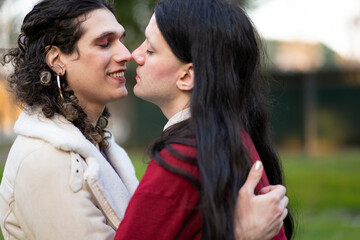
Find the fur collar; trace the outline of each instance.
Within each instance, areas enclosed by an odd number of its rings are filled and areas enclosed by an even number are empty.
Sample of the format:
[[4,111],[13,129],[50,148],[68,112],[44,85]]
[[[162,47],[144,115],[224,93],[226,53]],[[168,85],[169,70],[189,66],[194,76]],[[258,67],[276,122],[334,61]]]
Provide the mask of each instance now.
[[63,115],[56,114],[50,119],[45,117],[42,112],[38,110],[33,110],[25,109],[20,115],[14,126],[14,130],[17,135],[21,135],[29,137],[38,138],[43,140],[49,143],[56,148],[60,149],[64,151],[69,151],[78,153],[85,158],[86,158],[92,155],[97,155],[96,152],[98,151],[95,146],[86,139],[80,131],[80,130],[62,116]]
[[91,178],[96,180],[102,189],[104,189],[104,193],[111,204],[121,216],[123,216],[128,200],[125,194],[120,191],[106,191],[109,189],[116,189],[119,181],[122,181],[131,196],[138,186],[138,181],[136,177],[134,168],[126,152],[120,146],[116,144],[112,136],[109,140],[109,147],[105,153],[112,167],[121,178],[115,179],[110,177],[108,173],[109,165],[105,159],[95,146],[83,136],[79,129],[61,115],[57,114],[50,119],[45,117],[39,109],[32,110],[24,109],[14,126],[14,130],[16,134],[34,138],[38,138],[49,143],[56,148],[68,152],[73,152],[82,156],[85,160],[88,166],[84,173],[84,179]]

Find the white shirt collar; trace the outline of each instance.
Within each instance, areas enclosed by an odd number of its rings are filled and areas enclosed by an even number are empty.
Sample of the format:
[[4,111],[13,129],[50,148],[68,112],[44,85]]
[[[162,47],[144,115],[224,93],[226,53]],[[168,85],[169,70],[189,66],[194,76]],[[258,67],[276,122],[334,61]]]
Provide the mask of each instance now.
[[169,120],[164,127],[163,130],[164,131],[168,128],[173,125],[189,118],[190,118],[190,108],[187,108],[177,113],[169,119]]

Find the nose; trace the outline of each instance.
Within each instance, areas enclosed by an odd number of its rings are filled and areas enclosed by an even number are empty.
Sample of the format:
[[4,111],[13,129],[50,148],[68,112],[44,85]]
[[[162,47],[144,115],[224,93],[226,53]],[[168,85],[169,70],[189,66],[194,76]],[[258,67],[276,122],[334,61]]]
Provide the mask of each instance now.
[[143,65],[145,63],[145,59],[144,50],[143,50],[145,42],[142,44],[136,49],[132,52],[132,57],[136,62],[139,65]]
[[128,62],[132,60],[132,56],[130,52],[125,46],[122,42],[119,42],[119,45],[115,54],[114,53],[114,58],[116,62]]

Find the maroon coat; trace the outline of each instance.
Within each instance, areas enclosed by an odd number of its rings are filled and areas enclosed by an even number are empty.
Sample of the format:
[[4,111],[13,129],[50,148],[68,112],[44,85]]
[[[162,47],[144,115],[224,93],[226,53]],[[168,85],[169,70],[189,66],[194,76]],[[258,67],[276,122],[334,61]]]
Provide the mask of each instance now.
[[[179,175],[171,172],[167,170],[152,159],[138,187],[130,201],[123,219],[116,233],[115,240],[127,239],[136,240],[150,239],[163,240],[169,240],[174,239],[177,233],[184,227],[179,238],[185,240],[190,239],[195,236],[193,239],[201,239],[201,235],[199,232],[202,223],[200,211],[195,210],[192,217],[188,218],[199,199],[199,192],[192,183]],[[184,170],[194,176],[199,177],[199,171],[198,167],[185,162],[177,158],[166,150],[162,150],[160,154],[167,163]],[[179,144],[172,144],[172,147],[180,153],[190,157],[196,157],[196,149],[192,147]],[[247,134],[243,134],[243,138],[253,161],[260,160],[259,156],[251,139]],[[261,188],[270,185],[264,171],[262,179],[256,188],[257,193]],[[273,238],[273,240],[286,240],[283,227],[278,235]],[[185,221],[187,222],[184,228]]]

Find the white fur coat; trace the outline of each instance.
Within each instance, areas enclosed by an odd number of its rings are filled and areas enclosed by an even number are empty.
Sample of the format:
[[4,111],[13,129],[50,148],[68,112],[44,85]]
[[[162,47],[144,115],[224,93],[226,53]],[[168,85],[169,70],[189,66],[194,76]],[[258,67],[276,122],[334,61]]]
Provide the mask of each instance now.
[[[46,145],[56,149],[48,151],[52,156],[46,156],[45,165],[51,162],[52,158],[57,159],[62,155],[61,161],[69,162],[69,188],[72,190],[71,201],[76,201],[77,192],[86,191],[97,209],[100,209],[106,220],[106,224],[115,231],[124,215],[129,200],[138,185],[133,165],[124,149],[117,145],[112,136],[109,140],[110,147],[104,151],[108,161],[103,156],[95,146],[88,141],[78,129],[61,115],[56,115],[50,119],[46,118],[40,111],[30,112],[24,110],[19,117],[14,128],[15,132],[19,137],[15,142],[9,154],[0,188],[0,216],[3,233],[15,236],[10,227],[18,224],[17,228],[22,228],[22,233],[17,236],[25,235],[27,239],[31,239],[30,235],[34,235],[38,229],[32,231],[31,227],[38,219],[28,218],[31,223],[26,223],[26,216],[22,216],[13,209],[11,205],[14,200],[14,193],[17,189],[19,197],[26,190],[16,185],[16,181],[21,182],[22,176],[18,176],[28,160],[41,146]],[[35,166],[40,169],[48,167],[37,163],[38,155],[30,166]],[[49,191],[58,191],[58,186],[53,190],[52,186],[48,186]],[[86,230],[81,229],[86,233],[78,238],[85,237],[89,240]],[[11,216],[16,219],[15,224],[13,218],[11,221],[6,217]],[[63,239],[55,237],[45,236],[49,239]],[[32,181],[33,176],[37,176],[37,172],[28,178]],[[21,185],[27,185],[28,179]],[[32,198],[31,193],[25,196]],[[43,223],[39,214],[39,222]],[[57,219],[51,224],[56,225]],[[28,170],[21,175],[27,175]],[[56,219],[62,216],[52,216]],[[40,234],[34,239],[40,239]],[[24,209],[28,207],[25,202]],[[75,239],[73,233],[71,239]],[[58,171],[68,171],[60,169]],[[52,233],[48,232],[44,236]],[[113,231],[109,238],[113,236]],[[86,215],[83,220],[86,221]],[[67,220],[71,222],[72,218]],[[109,239],[105,237],[101,239]]]

